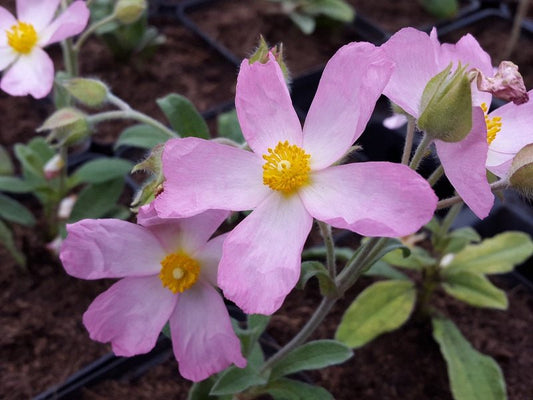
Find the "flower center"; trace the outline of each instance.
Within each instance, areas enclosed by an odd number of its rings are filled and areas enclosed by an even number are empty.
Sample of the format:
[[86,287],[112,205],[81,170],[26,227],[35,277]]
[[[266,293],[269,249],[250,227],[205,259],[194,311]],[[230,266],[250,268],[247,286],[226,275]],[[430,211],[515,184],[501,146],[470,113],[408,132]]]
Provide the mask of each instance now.
[[159,276],[164,287],[166,287],[174,293],[182,292],[188,289],[197,281],[200,270],[200,266],[198,262],[180,250],[179,252],[168,254],[161,262],[162,267]]
[[488,107],[486,103],[481,103],[481,107],[484,113],[484,116],[487,128],[487,141],[489,146],[495,138],[498,132],[500,132],[502,124],[501,117],[494,117],[490,118],[488,115]]
[[23,22],[19,21],[17,24],[12,26],[11,29],[6,31],[7,36],[8,40],[8,44],[17,52],[23,54],[29,54],[37,42],[38,39],[37,34],[33,26],[33,25]]
[[289,145],[288,141],[278,143],[274,150],[268,148],[268,154],[264,154],[262,159],[267,160],[263,166],[263,183],[273,189],[281,192],[284,194],[291,194],[301,187],[309,183],[310,161],[310,155],[296,145]]

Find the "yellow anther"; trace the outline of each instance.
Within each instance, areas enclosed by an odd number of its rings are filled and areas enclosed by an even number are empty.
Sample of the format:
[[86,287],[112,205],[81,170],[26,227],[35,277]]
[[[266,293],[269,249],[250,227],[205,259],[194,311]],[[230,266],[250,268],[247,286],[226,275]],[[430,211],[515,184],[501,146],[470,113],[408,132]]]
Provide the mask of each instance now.
[[500,131],[502,126],[501,117],[492,117],[492,118],[488,116],[488,107],[486,103],[481,103],[481,107],[483,111],[487,129],[487,141],[489,145],[492,143],[496,136]]
[[287,195],[291,194],[301,187],[309,183],[310,161],[310,155],[296,145],[289,145],[288,141],[278,143],[274,150],[268,148],[268,154],[264,154],[262,158],[266,161],[263,167],[263,183],[273,189]]
[[182,251],[181,251],[176,253],[172,253],[166,256],[161,262],[162,267],[159,276],[164,287],[166,287],[174,293],[182,292],[190,288],[198,280],[198,276],[200,272],[200,267],[199,263]]
[[33,48],[36,44],[38,40],[37,34],[34,28],[31,24],[19,21],[17,24],[12,26],[11,29],[6,31],[8,43],[15,51],[22,54],[26,54],[30,53]]

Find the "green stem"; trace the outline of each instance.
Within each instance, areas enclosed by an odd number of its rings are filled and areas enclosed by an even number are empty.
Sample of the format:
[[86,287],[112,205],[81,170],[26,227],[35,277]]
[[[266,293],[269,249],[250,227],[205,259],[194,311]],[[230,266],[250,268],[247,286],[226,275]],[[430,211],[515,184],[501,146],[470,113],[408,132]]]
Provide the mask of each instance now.
[[419,297],[419,305],[416,314],[415,319],[419,319],[418,320],[427,318],[430,314],[430,310],[429,306],[431,298],[434,292],[438,285],[439,274],[438,273],[438,269],[436,265],[432,265],[425,267],[423,273],[423,280]]
[[408,122],[406,136],[402,157],[401,164],[408,165],[411,154],[415,129],[415,120],[413,116],[408,116]]
[[426,151],[430,144],[432,140],[428,135],[424,133],[424,135],[416,150],[414,155],[409,165],[413,170],[417,170],[419,166],[421,161],[425,155]]
[[519,38],[523,20],[526,17],[529,3],[529,0],[519,0],[519,4],[514,19],[510,37],[507,43],[505,51],[502,57],[502,60],[506,60],[510,58],[515,48]]
[[462,209],[463,205],[462,202],[460,203],[454,204],[449,210],[442,222],[439,232],[438,237],[441,238],[448,232],[453,222],[456,218]]
[[[447,208],[455,204],[464,202],[463,201],[463,199],[459,196],[454,196],[447,199],[442,200],[437,203],[437,210],[440,209]],[[490,185],[492,192],[495,192],[500,191],[505,189],[509,186],[509,182],[507,180],[503,179],[502,180],[495,182]]]
[[73,48],[74,52],[78,54],[81,48],[84,43],[97,29],[106,24],[113,21],[116,17],[114,13],[113,13],[94,23],[88,28],[87,28],[79,38]]
[[132,110],[131,106],[127,103],[121,99],[110,92],[108,92],[107,97],[110,103],[116,106],[120,109],[124,111],[128,111]]
[[430,185],[430,186],[434,186],[443,175],[444,173],[444,169],[442,165],[439,166],[439,167],[435,169],[435,171],[431,174],[427,180]]
[[334,241],[332,235],[331,226],[321,221],[317,221],[319,226],[321,235],[323,239],[326,249],[326,264],[331,278],[335,280],[336,274],[336,261]]
[[144,114],[132,109],[128,110],[124,110],[112,111],[104,112],[92,115],[87,117],[88,122],[92,124],[96,124],[102,122],[110,120],[121,119],[132,119],[144,123],[153,127],[160,130],[169,136],[169,138],[175,138],[180,136],[158,121]]
[[[308,248],[302,252],[302,259],[308,259],[327,258],[327,250],[325,246],[318,246],[316,247]],[[336,258],[346,262],[352,257],[354,253],[353,249],[346,247],[341,248],[337,247],[335,251]]]

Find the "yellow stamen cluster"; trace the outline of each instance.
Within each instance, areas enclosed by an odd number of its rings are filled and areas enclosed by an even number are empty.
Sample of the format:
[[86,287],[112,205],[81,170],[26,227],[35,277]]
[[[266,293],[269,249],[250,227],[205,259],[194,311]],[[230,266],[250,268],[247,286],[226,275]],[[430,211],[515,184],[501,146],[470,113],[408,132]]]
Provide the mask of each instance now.
[[34,28],[31,24],[19,21],[17,24],[12,26],[10,30],[6,31],[8,43],[15,51],[22,54],[29,54],[37,42],[38,38],[37,34]]
[[501,117],[494,117],[490,118],[488,115],[488,107],[486,103],[481,103],[481,107],[484,113],[484,116],[487,128],[487,141],[489,146],[495,138],[498,132],[500,132],[502,126]]
[[263,183],[272,189],[281,192],[286,195],[292,194],[301,187],[309,183],[310,161],[310,155],[296,145],[289,145],[288,141],[278,143],[274,150],[268,148],[268,154],[264,154],[263,158],[266,162],[263,166]]
[[162,267],[159,276],[164,287],[166,287],[174,293],[183,292],[191,287],[197,281],[200,270],[200,266],[198,262],[180,250],[179,252],[168,254],[161,262]]

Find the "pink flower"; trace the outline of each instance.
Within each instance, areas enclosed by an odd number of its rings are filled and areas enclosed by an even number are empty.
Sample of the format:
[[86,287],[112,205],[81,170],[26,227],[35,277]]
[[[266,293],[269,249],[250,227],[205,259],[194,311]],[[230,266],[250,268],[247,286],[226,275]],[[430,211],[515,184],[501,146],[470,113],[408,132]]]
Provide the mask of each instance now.
[[[498,176],[503,178],[507,177],[508,172],[514,157],[524,146],[533,143],[533,100],[524,104],[516,105],[510,102],[488,114],[486,105],[483,106],[488,133],[489,148],[486,165],[489,170]],[[533,90],[528,92],[529,97],[533,96]]]
[[[458,62],[471,68],[477,68],[486,76],[492,76],[493,72],[490,57],[470,34],[464,36],[455,44],[439,44],[435,28],[430,35],[412,28],[404,28],[396,33],[381,47],[397,65],[389,82],[384,90],[384,94],[413,117],[418,118],[424,110],[420,109],[421,98],[425,87],[431,78],[441,72],[452,62],[457,66]],[[446,175],[451,183],[465,202],[478,217],[483,218],[487,216],[493,204],[494,198],[487,180],[485,166],[488,148],[483,112],[478,107],[474,107],[473,114],[472,129],[465,139],[456,143],[449,143],[439,140],[435,140],[436,149]],[[479,107],[482,103],[490,104],[491,94],[478,91],[475,84],[472,84],[472,104]]]
[[67,226],[68,235],[61,248],[60,258],[66,271],[73,276],[84,279],[95,279],[124,277],[95,299],[83,316],[83,321],[92,339],[102,342],[111,342],[114,353],[121,356],[130,356],[148,352],[153,348],[164,325],[169,321],[174,353],[182,376],[193,381],[200,381],[234,363],[241,368],[247,364],[241,353],[239,340],[233,331],[228,313],[221,297],[214,287],[216,281],[217,267],[221,254],[225,234],[207,241],[227,215],[226,211],[209,211],[191,218],[178,220],[164,220],[156,218],[151,208],[146,208],[138,216],[139,225],[115,219],[83,220]]
[[163,191],[154,202],[159,216],[190,216],[208,209],[253,210],[228,236],[224,243],[218,281],[226,296],[248,313],[271,314],[280,307],[284,299],[297,282],[300,272],[301,252],[315,218],[335,226],[370,236],[403,236],[413,232],[430,219],[435,209],[437,199],[427,182],[406,166],[384,162],[336,165],[364,130],[377,100],[393,69],[393,65],[385,56],[383,51],[368,43],[352,43],[340,49],[326,67],[303,129],[293,108],[281,69],[272,56],[266,64],[242,62],[237,82],[236,107],[242,130],[252,152],[195,138],[176,139],[168,142],[163,153],[163,169],[166,180]]
[[41,49],[50,44],[58,42],[81,32],[85,27],[91,14],[83,1],[75,1],[62,13],[54,19],[60,0],[17,0],[17,19],[4,8],[0,6],[0,71],[5,70],[4,75],[0,83],[0,88],[10,95],[19,96],[30,94],[37,99],[45,96],[51,91],[54,77],[54,67],[51,58]]

